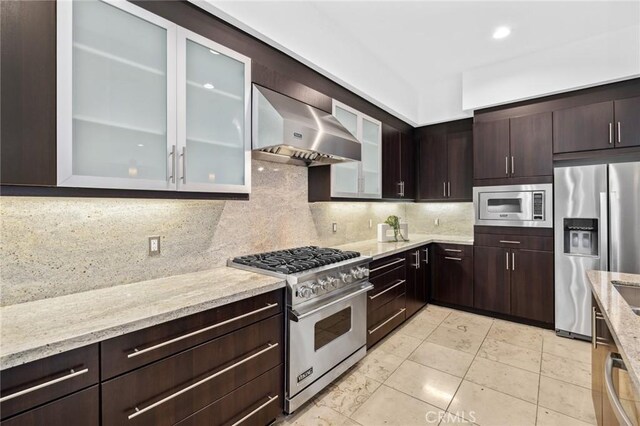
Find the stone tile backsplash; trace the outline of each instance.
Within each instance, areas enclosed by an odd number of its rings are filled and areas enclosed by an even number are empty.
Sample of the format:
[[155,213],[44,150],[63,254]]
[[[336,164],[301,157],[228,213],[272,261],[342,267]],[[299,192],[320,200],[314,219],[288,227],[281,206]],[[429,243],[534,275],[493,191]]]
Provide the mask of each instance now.
[[[250,201],[174,200],[6,197],[0,198],[0,305],[12,304],[222,266],[230,256],[311,244],[331,246],[349,242],[376,238],[376,225],[393,213],[409,223],[410,232],[464,235],[472,235],[473,211],[471,203],[353,203],[347,202],[307,203],[307,168],[257,161],[253,161],[252,192]],[[156,258],[147,256],[148,236],[160,235],[162,254]],[[332,222],[338,223],[337,233],[332,232]],[[440,226],[434,226],[434,218],[440,218]],[[369,228],[369,218],[374,225]]]

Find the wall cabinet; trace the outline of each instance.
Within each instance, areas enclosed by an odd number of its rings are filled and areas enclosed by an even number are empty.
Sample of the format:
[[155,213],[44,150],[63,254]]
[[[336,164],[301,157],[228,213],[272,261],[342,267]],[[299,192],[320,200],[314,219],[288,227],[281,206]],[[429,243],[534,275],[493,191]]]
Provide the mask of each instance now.
[[558,110],[553,112],[554,153],[561,153],[616,148],[623,147],[640,146],[640,97],[629,98],[596,103]]
[[382,123],[346,105],[334,100],[333,105],[333,114],[361,143],[362,147],[361,162],[348,162],[331,165],[331,197],[347,198],[382,198],[382,174],[381,170],[382,146]]
[[382,198],[387,199],[413,199],[415,196],[415,159],[413,139],[411,133],[403,133],[389,125],[383,123],[382,128]]
[[476,233],[474,250],[473,275],[474,286],[473,293],[473,308],[498,313],[546,324],[552,324],[554,320],[554,288],[553,273],[554,269],[553,240],[552,236],[533,236],[514,234],[482,234]]
[[445,244],[437,244],[434,248],[432,267],[433,267],[433,277],[431,285],[431,299],[438,302],[450,305],[455,305],[465,307],[473,307],[473,253],[472,246]]
[[59,2],[57,12],[57,90],[57,186],[72,187],[250,193],[250,137],[249,126],[251,68],[250,59],[128,2],[92,1]]
[[551,176],[553,172],[553,147],[552,116],[549,112],[539,113],[492,121],[477,121],[474,125],[474,179],[502,179],[523,178],[543,176]]
[[420,128],[415,131],[419,149],[418,176],[419,174],[417,201],[472,201],[473,139],[472,120],[469,119]]

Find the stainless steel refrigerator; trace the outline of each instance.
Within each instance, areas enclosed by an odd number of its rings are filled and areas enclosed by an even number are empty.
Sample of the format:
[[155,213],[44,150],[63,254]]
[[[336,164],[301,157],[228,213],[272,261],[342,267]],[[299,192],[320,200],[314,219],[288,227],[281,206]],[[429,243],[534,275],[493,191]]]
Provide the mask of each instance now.
[[591,294],[585,271],[594,269],[630,273],[640,273],[640,161],[614,164],[562,167],[554,168],[554,178],[555,292],[555,327],[558,334],[578,338],[591,338]]

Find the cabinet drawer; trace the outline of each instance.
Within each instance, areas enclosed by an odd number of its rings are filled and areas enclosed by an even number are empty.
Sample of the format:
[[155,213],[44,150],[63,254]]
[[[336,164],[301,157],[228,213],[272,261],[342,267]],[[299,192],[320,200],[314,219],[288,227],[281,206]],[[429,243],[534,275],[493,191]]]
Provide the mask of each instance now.
[[226,424],[231,425],[267,425],[283,412],[283,365],[281,364],[208,406],[178,423],[179,426],[190,426],[207,425],[214,426]]
[[403,278],[397,278],[392,281],[380,289],[376,288],[368,292],[367,307],[368,312],[376,310],[406,292],[406,280]]
[[404,267],[405,261],[404,254],[400,252],[400,254],[376,260],[370,263],[370,281],[374,279],[378,276],[386,273],[393,269],[400,267]]
[[34,409],[28,411],[4,421],[0,422],[1,426],[99,426],[99,390],[97,385]]
[[116,378],[102,384],[102,422],[103,426],[114,425],[170,425],[182,420],[272,368],[282,363],[283,355],[283,314],[262,321]]
[[0,412],[3,419],[29,409],[98,383],[99,377],[98,367],[99,363],[98,345],[94,344],[15,367],[0,372]]
[[101,361],[102,379],[105,380],[179,352],[240,328],[282,312],[283,300],[283,290],[278,290],[182,318],[111,339],[101,343]]
[[553,242],[554,244],[553,237],[530,236],[499,234],[478,234],[476,233],[474,237],[474,245],[479,246],[499,247],[515,249],[526,249],[544,251],[554,251]]
[[402,295],[375,311],[368,313],[367,347],[369,348],[405,321],[406,317],[406,305],[405,295]]
[[435,254],[441,256],[458,257],[464,257],[471,256],[472,252],[473,246],[469,245],[445,244],[435,244]]

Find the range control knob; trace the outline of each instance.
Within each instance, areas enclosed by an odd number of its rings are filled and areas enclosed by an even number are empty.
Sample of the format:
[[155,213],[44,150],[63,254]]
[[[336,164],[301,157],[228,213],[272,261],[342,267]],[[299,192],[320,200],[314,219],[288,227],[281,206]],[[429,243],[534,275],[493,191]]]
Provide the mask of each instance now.
[[329,276],[327,278],[327,283],[329,288],[336,288],[338,284],[338,280],[335,277]]
[[319,279],[318,282],[311,285],[312,290],[314,294],[318,294],[321,290],[326,290],[328,284],[326,280],[324,279]]
[[353,281],[353,277],[352,274],[346,273],[340,273],[340,276],[343,283],[347,284],[352,282]]
[[363,273],[363,274],[365,277],[369,277],[369,271],[368,267],[359,267],[362,269]]
[[306,286],[303,286],[298,289],[298,296],[304,298],[309,298],[313,293],[312,289]]
[[359,268],[354,268],[351,270],[351,274],[358,279],[362,279],[364,277],[364,273],[362,269],[362,268],[357,267]]

